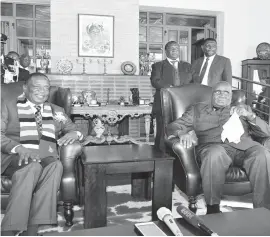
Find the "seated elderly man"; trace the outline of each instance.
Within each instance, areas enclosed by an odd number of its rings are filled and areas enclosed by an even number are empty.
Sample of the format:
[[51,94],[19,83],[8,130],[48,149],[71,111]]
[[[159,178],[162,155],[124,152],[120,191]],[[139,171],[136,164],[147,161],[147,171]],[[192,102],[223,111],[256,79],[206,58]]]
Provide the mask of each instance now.
[[[202,186],[207,206],[207,214],[216,213],[220,212],[219,206],[226,172],[232,163],[240,166],[244,168],[250,180],[253,191],[253,202],[254,208],[263,207],[270,209],[270,163],[269,142],[268,148],[251,139],[251,134],[258,134],[264,137],[270,137],[270,129],[268,125],[254,114],[249,106],[243,105],[231,106],[232,93],[232,89],[230,84],[226,82],[219,82],[213,87],[212,94],[212,101],[202,103],[198,103],[188,108],[186,112],[179,118],[167,126],[166,130],[168,136],[172,136],[179,137],[182,145],[186,148],[191,147],[196,141],[190,132],[194,130],[198,139],[198,144],[195,149],[198,162],[201,166],[200,171],[202,179]],[[242,126],[242,133],[238,134],[239,138],[233,141],[227,138],[233,133],[227,133],[223,127],[234,115],[234,121],[239,122],[237,127],[231,126],[232,130],[239,130]]]
[[[23,86],[23,94],[11,101],[4,98],[1,101],[2,106],[1,121],[1,170],[2,174],[12,177],[12,187],[10,193],[5,215],[2,221],[1,230],[1,235],[14,235],[18,232],[24,231],[23,235],[37,235],[38,225],[45,224],[57,224],[57,193],[60,184],[63,168],[59,158],[57,145],[60,146],[70,144],[82,137],[81,133],[77,131],[77,127],[64,112],[63,108],[57,106],[46,101],[49,95],[50,85],[48,78],[44,74],[38,73],[32,73]],[[57,140],[59,133],[65,135]]]

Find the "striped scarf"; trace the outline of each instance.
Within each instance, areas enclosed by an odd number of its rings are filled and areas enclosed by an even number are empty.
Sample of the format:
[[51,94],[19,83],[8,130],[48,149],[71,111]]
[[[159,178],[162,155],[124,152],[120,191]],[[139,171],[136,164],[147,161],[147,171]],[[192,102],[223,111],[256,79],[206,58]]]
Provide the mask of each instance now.
[[18,114],[20,126],[20,142],[24,147],[34,151],[38,151],[41,159],[49,156],[58,157],[56,140],[55,133],[55,129],[51,105],[46,101],[43,106],[42,121],[42,130],[41,134],[39,134],[34,112],[31,107],[27,102],[27,100],[23,94],[17,98],[17,104]]

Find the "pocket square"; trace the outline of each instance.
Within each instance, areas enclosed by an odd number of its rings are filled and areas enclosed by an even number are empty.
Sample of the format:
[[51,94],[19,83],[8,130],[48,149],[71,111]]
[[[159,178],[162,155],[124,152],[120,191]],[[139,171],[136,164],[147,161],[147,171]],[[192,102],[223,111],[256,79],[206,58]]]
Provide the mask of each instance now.
[[244,134],[244,129],[241,121],[238,114],[235,112],[234,112],[227,122],[223,125],[223,130],[221,134],[221,138],[224,143],[225,139],[228,139],[229,142],[239,143],[240,141],[241,136]]
[[67,119],[63,113],[64,112],[55,112],[54,116],[53,116],[55,120],[56,120],[60,122],[65,122]]

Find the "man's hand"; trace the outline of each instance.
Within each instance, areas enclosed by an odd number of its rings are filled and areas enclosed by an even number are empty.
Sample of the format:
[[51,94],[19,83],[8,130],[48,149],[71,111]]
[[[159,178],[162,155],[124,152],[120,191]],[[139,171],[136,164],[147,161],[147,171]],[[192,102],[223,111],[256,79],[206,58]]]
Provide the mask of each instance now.
[[193,138],[193,135],[189,133],[181,135],[179,135],[180,143],[184,148],[190,148],[193,144],[193,143],[195,144],[196,143]]
[[247,105],[239,105],[237,106],[233,106],[231,109],[230,114],[233,114],[235,112],[240,116],[242,116],[246,118],[251,121],[255,119],[256,116],[252,111],[251,107]]
[[78,141],[78,135],[76,131],[72,131],[74,132],[70,132],[66,134],[62,137],[60,139],[59,138],[57,142],[59,146],[65,145],[65,146],[69,144],[73,144],[77,139]]
[[30,159],[34,162],[41,162],[38,152],[33,151],[20,145],[21,146],[16,147],[15,152],[18,153],[19,157],[19,161],[18,165],[21,166],[23,161],[24,161],[25,164],[27,164],[29,163],[29,159]]

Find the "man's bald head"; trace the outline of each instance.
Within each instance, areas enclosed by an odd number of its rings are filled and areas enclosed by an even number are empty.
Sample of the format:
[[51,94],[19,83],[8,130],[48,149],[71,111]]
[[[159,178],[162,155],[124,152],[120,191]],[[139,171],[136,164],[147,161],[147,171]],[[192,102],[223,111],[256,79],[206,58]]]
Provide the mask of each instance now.
[[232,86],[226,81],[221,81],[217,83],[213,86],[212,91],[214,91],[221,87],[223,88],[227,88],[231,93],[232,91]]
[[232,87],[229,83],[225,81],[222,81],[213,86],[212,91],[212,105],[216,107],[222,108],[227,106],[231,104],[232,94]]

